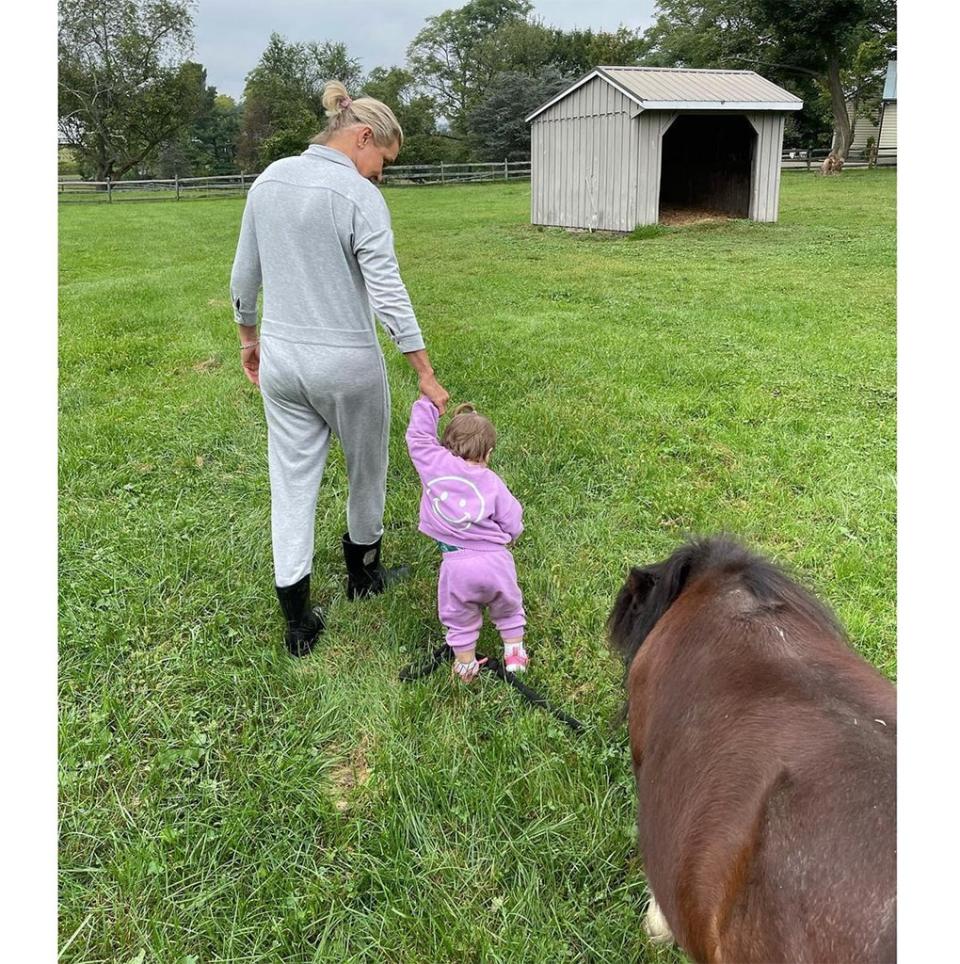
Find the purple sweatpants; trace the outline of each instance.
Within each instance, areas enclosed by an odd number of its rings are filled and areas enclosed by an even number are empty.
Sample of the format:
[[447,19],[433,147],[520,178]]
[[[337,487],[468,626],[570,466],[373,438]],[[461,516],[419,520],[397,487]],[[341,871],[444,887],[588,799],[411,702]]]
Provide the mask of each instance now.
[[483,608],[487,607],[491,619],[503,639],[521,639],[526,621],[514,561],[510,551],[505,548],[491,551],[483,551],[464,549],[443,553],[438,584],[438,602],[439,618],[447,630],[446,641],[455,650],[472,648],[478,639],[483,620]]

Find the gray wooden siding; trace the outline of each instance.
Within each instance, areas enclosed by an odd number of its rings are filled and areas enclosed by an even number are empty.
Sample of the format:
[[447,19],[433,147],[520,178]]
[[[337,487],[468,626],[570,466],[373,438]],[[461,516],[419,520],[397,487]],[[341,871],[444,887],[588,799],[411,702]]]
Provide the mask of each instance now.
[[761,112],[752,112],[745,115],[757,133],[752,172],[749,218],[753,220],[775,222],[778,217],[782,147],[783,143],[784,117],[783,113]]
[[639,199],[634,222],[629,230],[638,225],[655,224],[659,219],[659,205],[660,199],[662,147],[663,136],[677,116],[676,112],[652,111],[640,114],[640,162]]
[[637,106],[603,80],[595,78],[537,117],[532,124],[531,223],[602,230],[630,231],[637,223],[640,124],[631,115]]

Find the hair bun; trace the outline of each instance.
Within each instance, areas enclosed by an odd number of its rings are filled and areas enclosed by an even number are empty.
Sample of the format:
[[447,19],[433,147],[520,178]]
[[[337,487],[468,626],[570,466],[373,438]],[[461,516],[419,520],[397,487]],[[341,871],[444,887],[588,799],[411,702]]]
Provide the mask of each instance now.
[[455,417],[461,414],[470,413],[476,413],[476,407],[471,403],[465,402],[457,405],[452,412],[452,417]]

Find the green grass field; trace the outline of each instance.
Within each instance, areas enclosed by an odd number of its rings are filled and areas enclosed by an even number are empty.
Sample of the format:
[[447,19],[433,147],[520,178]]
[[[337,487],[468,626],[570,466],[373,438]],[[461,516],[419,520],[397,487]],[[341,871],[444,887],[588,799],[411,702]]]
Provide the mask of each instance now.
[[[530,681],[591,726],[580,739],[491,679],[459,689],[443,673],[413,686],[397,683],[396,668],[442,639],[435,612],[437,551],[416,529],[419,492],[402,437],[417,382],[403,358],[385,342],[394,405],[385,544],[387,560],[413,563],[413,581],[364,604],[345,601],[339,539],[344,527],[346,478],[339,449],[329,461],[317,518],[316,593],[328,608],[329,629],[316,655],[297,663],[285,656],[271,570],[265,428],[259,396],[240,372],[227,284],[243,201],[65,206],[60,209],[60,945],[66,962],[431,962],[681,961],[678,951],[647,946],[639,927],[647,891],[634,847],[634,797],[625,732],[613,722],[621,700],[620,669],[606,651],[603,622],[628,565],[665,558],[688,533],[732,532],[789,567],[837,611],[858,651],[895,677],[895,172],[865,170],[829,179],[785,173],[779,224],[732,222],[669,229],[632,239],[531,228],[528,184],[388,190],[400,263],[439,376],[456,401],[471,400],[493,419],[500,436],[493,464],[524,505],[526,530],[514,552],[529,617]],[[480,648],[494,649],[498,637],[486,627]]]

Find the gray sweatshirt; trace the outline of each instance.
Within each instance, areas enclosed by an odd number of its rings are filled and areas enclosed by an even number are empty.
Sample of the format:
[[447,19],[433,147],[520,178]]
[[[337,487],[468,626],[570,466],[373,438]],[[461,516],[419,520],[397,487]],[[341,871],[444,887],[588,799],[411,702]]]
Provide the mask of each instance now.
[[293,342],[340,347],[376,346],[374,313],[402,353],[424,349],[424,342],[397,264],[388,208],[378,188],[361,175],[346,154],[320,145],[312,145],[300,155],[275,161],[255,181],[248,194],[231,279],[231,294],[236,322],[250,327],[257,324],[257,292],[263,283],[262,335]]

